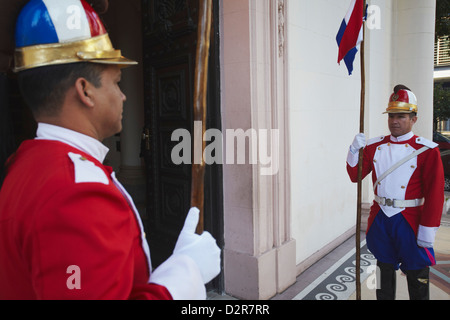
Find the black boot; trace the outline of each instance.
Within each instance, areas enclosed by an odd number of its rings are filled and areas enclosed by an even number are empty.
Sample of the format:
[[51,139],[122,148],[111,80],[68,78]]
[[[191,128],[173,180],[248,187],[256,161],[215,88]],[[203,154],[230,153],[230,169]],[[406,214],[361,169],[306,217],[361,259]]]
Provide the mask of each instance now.
[[407,276],[408,289],[410,300],[429,300],[429,267],[418,270],[411,270],[405,272]]
[[377,267],[379,268],[379,272],[378,277],[379,275],[378,287],[376,291],[377,300],[395,300],[396,292],[396,271],[393,265],[377,261]]

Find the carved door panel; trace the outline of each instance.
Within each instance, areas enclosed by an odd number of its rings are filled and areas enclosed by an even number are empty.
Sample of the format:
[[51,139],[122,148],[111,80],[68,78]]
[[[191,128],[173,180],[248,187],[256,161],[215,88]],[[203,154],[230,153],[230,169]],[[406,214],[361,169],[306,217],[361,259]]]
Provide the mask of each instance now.
[[[179,141],[170,141],[173,131],[181,128],[193,132],[193,97],[197,32],[198,0],[142,0],[144,40],[145,126],[143,136],[147,138],[143,145],[143,156],[145,160],[147,172],[147,207],[144,221],[152,257],[152,263],[155,268],[172,253],[176,241],[190,206],[191,164],[175,165],[171,158],[172,149]],[[222,236],[222,189],[221,166],[217,164],[208,167],[205,173],[205,229],[212,233],[220,245]],[[218,58],[215,38],[217,34],[213,31],[208,88],[208,120],[207,127],[220,128]],[[214,10],[217,14],[217,3]]]

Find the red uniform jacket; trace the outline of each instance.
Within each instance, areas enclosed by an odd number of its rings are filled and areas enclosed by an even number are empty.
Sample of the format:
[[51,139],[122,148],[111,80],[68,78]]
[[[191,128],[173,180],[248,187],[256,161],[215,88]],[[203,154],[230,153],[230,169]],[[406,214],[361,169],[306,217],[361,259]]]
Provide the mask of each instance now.
[[[381,206],[375,201],[372,205],[368,222],[368,230],[381,208],[387,216],[392,216],[401,212],[417,235],[421,231],[426,240],[430,239],[434,240],[434,233],[440,225],[444,198],[444,177],[442,161],[436,144],[423,138],[411,134],[405,140],[400,141],[390,136],[375,138],[370,140],[364,150],[363,157],[363,178],[372,172],[372,185],[388,169],[407,155],[421,148],[425,145],[430,147],[430,149],[404,164],[388,176],[376,187],[375,194],[381,197],[392,199],[405,200],[426,198],[423,206],[403,209]],[[357,161],[347,160],[347,170],[352,182],[357,182],[358,170]]]
[[[149,283],[150,267],[143,245],[141,228],[135,214],[126,199],[115,185],[111,175],[112,170],[88,154],[61,142],[45,140],[31,140],[23,143],[8,164],[7,175],[0,193],[0,299],[172,299],[166,287]],[[84,176],[77,176],[76,166],[84,166]]]

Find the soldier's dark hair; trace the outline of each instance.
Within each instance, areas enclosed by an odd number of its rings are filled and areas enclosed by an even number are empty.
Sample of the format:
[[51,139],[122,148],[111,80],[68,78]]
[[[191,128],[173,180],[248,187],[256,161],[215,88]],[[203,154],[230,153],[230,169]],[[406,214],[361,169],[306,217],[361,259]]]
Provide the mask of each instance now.
[[67,91],[75,82],[78,78],[82,77],[97,87],[101,87],[101,74],[108,65],[97,64],[85,62],[75,63],[41,67],[22,71],[18,75],[18,81],[20,90],[23,98],[35,117],[41,115],[54,115],[58,113],[64,101],[65,95]]

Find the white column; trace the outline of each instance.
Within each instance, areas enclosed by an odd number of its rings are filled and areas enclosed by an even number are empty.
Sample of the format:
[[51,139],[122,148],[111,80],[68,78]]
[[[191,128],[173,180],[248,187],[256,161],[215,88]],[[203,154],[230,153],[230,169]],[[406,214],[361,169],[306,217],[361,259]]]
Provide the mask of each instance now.
[[396,47],[396,74],[394,77],[395,83],[402,83],[408,86],[417,96],[419,111],[418,115],[419,119],[414,128],[415,134],[424,136],[425,138],[432,139],[433,116],[433,85],[434,63],[434,41],[436,0],[398,0],[397,3],[397,30],[395,39]]
[[[225,279],[225,289],[229,294],[245,299],[267,299],[284,290],[295,281],[295,241],[290,238],[290,200],[288,125],[286,85],[285,26],[284,22],[286,5],[284,0],[238,0],[236,1],[223,1],[221,26],[222,42],[221,52],[222,114],[223,130],[251,130],[255,132],[256,144],[277,133],[279,138],[273,145],[272,161],[269,165],[261,162],[261,154],[257,155],[257,161],[253,164],[249,164],[248,151],[246,164],[223,164],[224,175],[225,247],[224,251]],[[225,148],[224,159],[234,141],[229,141],[225,135]],[[269,167],[274,170],[270,173],[266,171]]]

